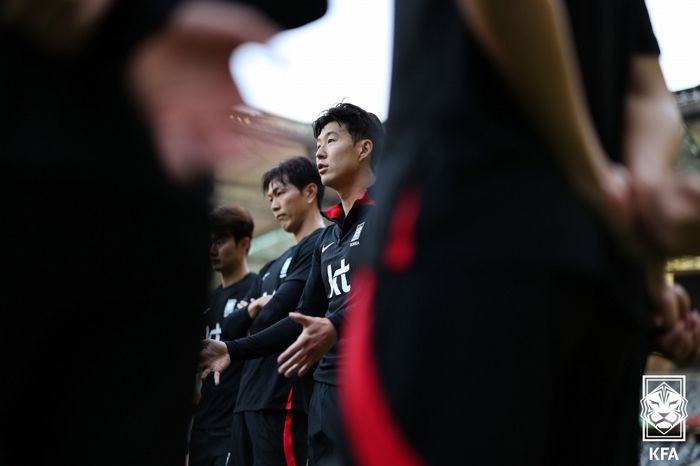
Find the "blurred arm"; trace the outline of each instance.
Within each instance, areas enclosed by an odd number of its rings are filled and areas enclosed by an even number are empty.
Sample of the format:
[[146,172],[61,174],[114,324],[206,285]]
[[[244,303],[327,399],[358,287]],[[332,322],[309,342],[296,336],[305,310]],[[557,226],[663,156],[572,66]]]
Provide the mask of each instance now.
[[520,101],[536,127],[550,146],[572,184],[583,197],[603,211],[612,206],[617,209],[625,209],[626,190],[612,171],[594,127],[586,103],[569,24],[561,2],[556,0],[535,0],[524,2],[515,2],[507,0],[457,0],[466,22],[487,54],[500,70]]
[[634,180],[652,186],[657,185],[660,178],[671,175],[673,165],[680,151],[682,132],[682,119],[674,97],[667,88],[656,56],[638,55],[633,58],[626,102],[626,129],[624,135],[624,158]]

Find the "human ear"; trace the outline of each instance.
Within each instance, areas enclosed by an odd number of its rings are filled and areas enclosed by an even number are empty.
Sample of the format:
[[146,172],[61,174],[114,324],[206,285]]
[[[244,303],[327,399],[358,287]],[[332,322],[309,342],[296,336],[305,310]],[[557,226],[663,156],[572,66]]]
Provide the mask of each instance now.
[[373,142],[369,139],[364,139],[359,142],[360,146],[359,159],[359,161],[369,158],[369,157],[373,150]]
[[307,203],[310,204],[315,201],[318,194],[318,187],[317,185],[313,183],[309,183],[303,190],[303,194]]

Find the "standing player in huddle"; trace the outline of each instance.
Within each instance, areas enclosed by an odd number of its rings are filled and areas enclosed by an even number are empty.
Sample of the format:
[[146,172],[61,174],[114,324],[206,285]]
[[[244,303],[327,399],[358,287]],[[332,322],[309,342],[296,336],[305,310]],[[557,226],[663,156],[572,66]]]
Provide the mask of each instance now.
[[373,201],[367,194],[367,189],[373,182],[373,158],[381,153],[384,133],[382,124],[375,115],[349,103],[342,103],[329,109],[312,124],[317,142],[316,158],[318,171],[324,185],[333,188],[338,192],[341,202],[324,213],[332,224],[323,231],[314,251],[311,270],[297,311],[264,332],[247,338],[222,344],[211,340],[206,343],[201,356],[201,363],[206,371],[220,371],[226,368],[231,360],[246,359],[280,351],[292,343],[277,360],[281,363],[278,371],[289,377],[305,374],[320,360],[314,375],[315,382],[309,410],[309,460],[312,465],[337,464],[342,437],[341,426],[336,402],[339,339],[351,288],[352,258],[354,249],[367,239]]
[[[296,244],[261,269],[261,288],[256,295],[261,297],[248,304],[244,328],[254,335],[286,317],[290,309],[296,309],[310,270],[314,248],[324,225],[320,210],[324,189],[315,166],[308,158],[296,157],[283,162],[264,174],[262,183],[273,213],[282,228],[293,235]],[[270,355],[245,361],[233,419],[229,466],[242,466],[305,465],[307,460],[307,417],[310,386],[303,378],[286,378],[278,373],[277,354]]]
[[[211,235],[210,258],[213,269],[220,274],[221,284],[213,291],[209,306],[204,312],[205,330],[205,337],[219,340],[223,338],[235,338],[242,335],[234,332],[231,324],[237,320],[241,320],[239,316],[247,313],[245,309],[238,309],[242,303],[246,304],[257,291],[259,284],[258,276],[248,270],[247,255],[250,247],[254,224],[250,214],[244,209],[238,206],[222,206],[215,209],[210,213]],[[212,376],[205,379],[201,391],[201,396],[195,410],[190,439],[189,466],[225,466],[229,452],[232,417],[241,377],[242,364],[236,363],[222,376],[219,384],[215,384]]]
[[[377,218],[377,243],[366,268],[359,261],[353,287],[359,298],[346,323],[345,371],[340,373],[340,397],[344,423],[356,462],[364,466],[389,465],[513,464],[627,466],[639,464],[639,387],[652,337],[644,262],[628,228],[639,211],[638,195],[672,180],[672,158],[677,154],[681,119],[672,95],[667,91],[658,61],[659,50],[643,0],[549,0],[518,2],[505,0],[397,1],[392,91],[387,146]],[[687,350],[673,352],[686,359],[693,348],[688,340],[696,318],[690,318],[668,336]]]

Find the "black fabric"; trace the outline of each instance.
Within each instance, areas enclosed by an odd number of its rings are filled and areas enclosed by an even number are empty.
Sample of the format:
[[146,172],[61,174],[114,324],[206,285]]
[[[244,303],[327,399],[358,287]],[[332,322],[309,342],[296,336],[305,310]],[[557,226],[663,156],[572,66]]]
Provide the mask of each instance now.
[[[327,317],[334,325],[339,335],[339,342],[335,345],[323,356],[314,372],[314,380],[333,385],[336,385],[336,373],[339,360],[337,352],[342,342],[342,323],[351,287],[350,280],[351,264],[354,250],[371,235],[369,231],[371,227],[370,215],[373,209],[373,201],[359,199],[351,209],[347,217],[336,218],[334,223],[323,230],[314,249],[311,268],[296,312],[318,317]],[[246,360],[281,352],[296,340],[302,329],[287,317],[262,331],[243,339],[225,342],[232,359]]]
[[[234,414],[232,430],[231,455],[227,466],[285,466],[290,464],[287,460],[287,454],[292,454],[296,465],[307,465],[307,441],[308,421],[307,414],[296,411],[274,410],[258,410],[254,411],[238,412]],[[291,451],[285,452],[285,435],[291,444]],[[285,421],[290,423],[291,431],[285,433]]]
[[221,429],[193,430],[190,439],[189,457],[188,466],[226,466],[229,455],[231,428]]
[[[201,389],[201,397],[195,409],[192,430],[222,429],[230,427],[233,411],[235,407],[240,385],[242,369],[242,362],[233,361],[228,369],[220,374],[220,384],[215,386],[212,373],[203,381]],[[212,293],[210,305],[204,313],[205,324],[203,338],[217,339],[242,337],[244,333],[236,334],[224,332],[226,321],[247,312],[246,308],[236,309],[240,301],[250,302],[256,295],[260,286],[258,274],[249,273],[236,283],[226,287],[219,286]]]
[[[3,281],[3,312],[0,321],[0,357],[5,375],[0,388],[0,463],[16,465],[172,465],[182,463],[201,328],[201,310],[206,305],[209,276],[207,211],[211,187],[208,179],[188,186],[173,185],[162,171],[149,135],[126,86],[127,63],[134,47],[166,21],[177,0],[118,1],[87,47],[75,56],[52,56],[26,38],[24,31],[0,23],[0,52],[3,62],[0,85],[0,151],[5,181],[2,185],[3,236],[2,255],[8,278]],[[325,8],[310,2],[296,14],[310,20],[319,17]],[[35,441],[39,423],[42,441]]]
[[240,339],[225,342],[231,359],[240,361],[258,358],[281,352],[294,342],[300,333],[300,326],[288,318],[284,318],[266,329],[256,334]]
[[[497,465],[519,464],[526,455],[543,465],[632,465],[638,463],[638,390],[648,348],[647,302],[641,265],[623,255],[598,217],[575,195],[546,145],[524,114],[505,82],[476,43],[453,1],[406,0],[397,2],[392,89],[385,153],[378,169],[376,242],[361,252],[377,272],[373,342],[383,388],[400,431],[428,465],[467,463]],[[642,0],[574,0],[566,2],[593,120],[610,158],[620,160],[624,91],[629,75],[630,57],[635,53],[659,53]],[[417,225],[413,236],[415,257],[403,270],[389,269],[385,258],[392,219],[406,189],[418,194]],[[597,423],[594,415],[607,406],[605,420]]]
[[335,220],[333,224],[326,228],[319,239],[317,247],[314,252],[311,271],[299,305],[298,311],[304,314],[326,316],[333,324],[340,340],[321,358],[314,373],[314,381],[336,386],[337,370],[341,361],[337,351],[343,344],[342,325],[346,309],[350,306],[351,275],[353,269],[353,251],[371,236],[371,217],[373,209],[373,201],[361,197],[353,206],[347,214]]
[[[260,272],[262,278],[261,293],[273,296],[255,318],[250,328],[251,335],[256,334],[287,316],[290,311],[295,310],[311,268],[312,255],[322,230],[319,229],[306,237],[278,258],[265,265]],[[279,366],[277,359],[279,352],[265,357],[245,361],[242,372],[240,388],[235,411],[270,409],[287,410],[288,396],[292,389],[293,396],[291,409],[306,412],[310,395],[309,382],[299,378],[288,379],[278,373]]]
[[309,466],[348,466],[348,462],[341,460],[347,455],[337,399],[337,390],[335,386],[317,382],[314,386],[310,405],[308,437],[309,441]]

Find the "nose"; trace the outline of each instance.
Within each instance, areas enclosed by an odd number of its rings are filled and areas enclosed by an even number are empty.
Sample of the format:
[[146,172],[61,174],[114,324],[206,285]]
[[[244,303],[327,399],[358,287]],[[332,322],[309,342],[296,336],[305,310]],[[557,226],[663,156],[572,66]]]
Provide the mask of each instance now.
[[270,205],[271,206],[271,210],[274,212],[278,211],[280,209],[280,205],[277,199],[273,199]]
[[325,158],[327,154],[326,155],[325,147],[324,145],[320,145],[317,149],[315,156],[317,160]]

